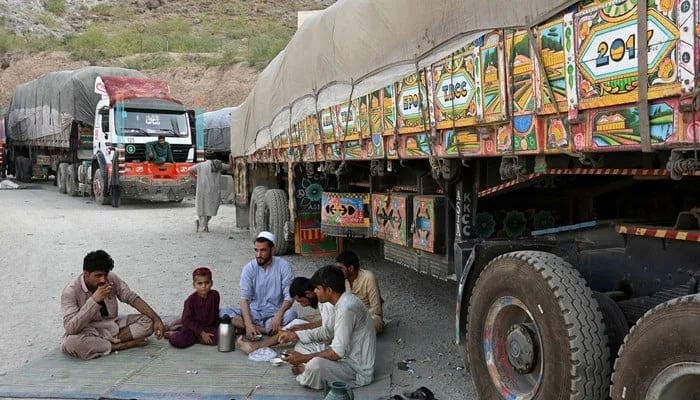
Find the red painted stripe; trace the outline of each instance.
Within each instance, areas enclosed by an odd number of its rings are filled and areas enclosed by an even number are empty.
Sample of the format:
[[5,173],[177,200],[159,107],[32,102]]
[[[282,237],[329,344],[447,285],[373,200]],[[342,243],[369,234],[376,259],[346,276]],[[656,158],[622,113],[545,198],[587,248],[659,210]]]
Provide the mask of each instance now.
[[[576,168],[574,169],[547,169],[545,173],[551,175],[600,175],[623,176],[667,176],[671,174],[665,169],[636,169],[632,168],[628,169],[612,168]],[[684,174],[687,176],[700,176],[700,171],[695,171]]]
[[616,225],[615,229],[617,233],[631,235],[653,237],[667,239],[700,242],[700,232],[692,231],[685,231],[669,229],[657,228],[629,225]]
[[507,182],[503,184],[492,187],[479,192],[478,196],[483,197],[497,192],[517,185],[525,183],[534,178],[538,177],[542,175],[541,173],[533,173],[526,176],[523,180],[519,180],[515,179]]

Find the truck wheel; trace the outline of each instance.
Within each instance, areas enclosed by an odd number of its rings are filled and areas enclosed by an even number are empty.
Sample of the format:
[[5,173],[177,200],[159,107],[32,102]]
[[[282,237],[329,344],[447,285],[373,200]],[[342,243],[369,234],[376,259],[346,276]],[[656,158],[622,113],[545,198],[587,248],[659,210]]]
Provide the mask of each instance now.
[[604,321],[605,329],[610,356],[610,366],[612,369],[614,361],[619,349],[623,342],[625,337],[629,331],[629,324],[622,310],[613,299],[604,293],[598,292],[593,292],[593,297],[597,302]]
[[92,183],[93,195],[94,193],[96,203],[100,205],[107,205],[111,204],[111,198],[106,194],[107,186],[104,174],[100,168],[95,171]]
[[631,330],[625,340],[615,364],[610,395],[613,400],[624,399],[654,399],[675,400],[700,398],[700,340],[696,337],[700,331],[700,293],[674,299],[659,305],[645,314]]
[[505,254],[491,261],[481,273],[473,290],[468,312],[468,327],[467,348],[471,373],[480,397],[486,399],[576,399],[597,400],[606,398],[609,384],[610,369],[602,316],[590,289],[577,271],[561,258],[545,252],[533,251],[519,251]]
[[[251,241],[256,238],[260,231],[264,230],[265,226],[260,226],[255,222],[263,220],[264,197],[268,187],[262,186],[256,186],[252,191],[249,210],[249,231],[251,235]],[[260,215],[260,217],[256,219],[256,215]]]
[[289,211],[288,198],[286,192],[280,189],[272,189],[265,192],[265,197],[267,229],[274,234],[276,239],[275,248],[275,254],[280,255],[285,254],[288,250],[288,242],[285,237],[284,232],[284,226],[289,220]]
[[76,167],[73,163],[69,165],[63,164],[61,165],[66,165],[65,181],[65,185],[66,193],[70,196],[78,196],[78,184]]
[[63,194],[67,193],[67,164],[65,163],[61,163],[58,165],[57,178],[57,185],[60,193],[64,193]]

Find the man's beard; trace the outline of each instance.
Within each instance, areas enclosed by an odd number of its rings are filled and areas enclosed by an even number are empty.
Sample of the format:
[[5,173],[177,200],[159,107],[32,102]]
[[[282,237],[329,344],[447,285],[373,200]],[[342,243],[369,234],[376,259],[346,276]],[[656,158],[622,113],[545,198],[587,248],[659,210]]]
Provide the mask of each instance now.
[[261,267],[267,264],[268,264],[271,259],[271,257],[267,258],[256,258],[256,260],[259,266]]

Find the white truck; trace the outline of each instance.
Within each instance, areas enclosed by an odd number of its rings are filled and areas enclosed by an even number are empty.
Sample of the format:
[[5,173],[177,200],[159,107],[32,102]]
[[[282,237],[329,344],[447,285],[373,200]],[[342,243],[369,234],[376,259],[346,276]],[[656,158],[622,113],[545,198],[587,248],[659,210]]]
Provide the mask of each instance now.
[[[98,203],[119,206],[122,197],[152,200],[180,201],[186,196],[194,193],[193,179],[187,173],[194,156],[193,140],[186,109],[181,103],[171,97],[168,85],[162,81],[147,78],[137,71],[119,68],[87,67],[78,70],[53,72],[17,87],[7,111],[6,128],[9,168],[18,180],[27,181],[38,175],[47,178],[52,174],[60,192],[72,195],[93,195]],[[148,160],[147,148],[154,146],[158,136],[164,136],[172,153],[166,163],[157,164]]]

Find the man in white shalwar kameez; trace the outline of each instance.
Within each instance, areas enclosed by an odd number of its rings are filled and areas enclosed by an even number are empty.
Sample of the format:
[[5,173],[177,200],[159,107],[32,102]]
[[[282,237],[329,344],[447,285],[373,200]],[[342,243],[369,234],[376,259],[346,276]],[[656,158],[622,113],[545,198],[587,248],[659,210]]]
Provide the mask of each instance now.
[[[319,302],[330,302],[334,307],[335,315],[332,331],[325,324],[315,329],[280,333],[279,342],[299,342],[287,360],[292,366],[292,372],[298,375],[296,379],[299,384],[316,389],[324,389],[324,383],[343,381],[353,388],[368,385],[373,381],[376,350],[376,335],[371,314],[362,302],[353,294],[345,291],[345,280],[343,272],[330,264],[318,270],[311,279],[316,287],[315,291]],[[318,344],[330,340],[330,344],[318,349]]]
[[229,167],[218,160],[207,160],[192,167],[187,171],[192,175],[196,177],[196,210],[198,218],[196,222],[196,231],[201,227],[204,232],[209,232],[208,223],[212,217],[217,215],[218,209],[221,203],[220,184],[220,180],[221,172]]

